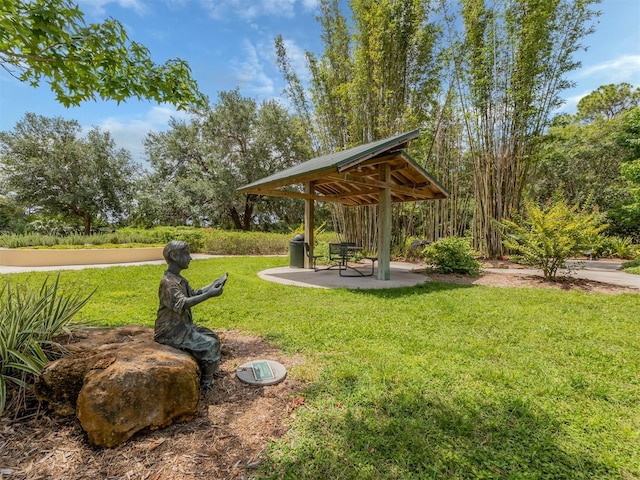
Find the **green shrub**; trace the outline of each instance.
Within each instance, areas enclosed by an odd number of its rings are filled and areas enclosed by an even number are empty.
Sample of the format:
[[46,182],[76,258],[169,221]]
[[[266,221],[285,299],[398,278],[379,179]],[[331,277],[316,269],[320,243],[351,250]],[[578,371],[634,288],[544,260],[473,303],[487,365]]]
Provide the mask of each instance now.
[[623,263],[621,267],[624,272],[634,274],[640,274],[640,259],[637,259],[629,261]]
[[459,273],[473,275],[478,275],[480,267],[479,262],[475,260],[473,251],[469,239],[457,237],[449,237],[433,243],[424,248],[423,253],[425,261],[433,264],[438,271],[442,273]]
[[[172,240],[181,240],[189,243],[191,252],[221,255],[286,255],[289,250],[289,244],[295,233],[250,232],[188,227],[157,227],[150,229],[144,229],[127,227],[111,233],[105,233],[86,236],[74,234],[63,237],[48,235],[18,235],[10,234],[0,235],[0,247],[11,248],[70,248],[74,246],[90,247],[95,246],[116,246],[120,245],[133,246],[163,245]],[[335,241],[335,232],[324,232],[324,224],[316,229],[315,241]]]
[[612,237],[607,237],[607,243],[610,249],[610,256],[615,256],[621,259],[630,259],[634,257],[634,250],[633,243],[631,237],[620,237],[614,236]]
[[503,242],[506,247],[516,252],[523,257],[526,263],[542,269],[545,280],[555,277],[558,269],[564,266],[565,260],[575,255],[580,255],[587,251],[591,251],[593,246],[600,243],[600,234],[608,225],[600,225],[598,214],[579,211],[577,206],[570,207],[565,201],[560,200],[543,207],[530,203],[526,203],[524,217],[515,219],[516,221],[504,220],[499,224],[503,229]]
[[204,243],[202,253],[225,255],[283,255],[287,253],[289,249],[289,242],[293,237],[289,235],[276,233],[258,232],[214,230],[208,233],[204,239]]
[[54,337],[69,329],[72,319],[87,302],[93,293],[85,297],[79,294],[64,294],[59,289],[59,275],[51,284],[46,279],[39,289],[20,285],[12,286],[8,281],[0,292],[0,377],[0,416],[7,405],[8,390],[15,392],[10,406],[18,410],[24,405],[27,392],[32,390],[34,380],[48,361],[62,353],[62,347],[54,341]]

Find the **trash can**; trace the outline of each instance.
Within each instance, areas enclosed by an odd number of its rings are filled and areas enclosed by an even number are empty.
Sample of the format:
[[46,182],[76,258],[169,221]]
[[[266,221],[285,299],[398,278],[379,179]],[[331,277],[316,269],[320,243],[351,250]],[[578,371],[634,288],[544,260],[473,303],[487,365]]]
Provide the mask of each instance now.
[[290,243],[290,262],[289,266],[297,268],[304,268],[304,235],[300,234],[296,234],[293,239]]

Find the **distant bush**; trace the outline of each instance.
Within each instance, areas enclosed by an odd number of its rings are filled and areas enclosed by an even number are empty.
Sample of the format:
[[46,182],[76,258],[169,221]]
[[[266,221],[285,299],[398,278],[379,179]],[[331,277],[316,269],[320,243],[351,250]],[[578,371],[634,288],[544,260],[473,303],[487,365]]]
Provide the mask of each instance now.
[[[8,234],[0,235],[0,247],[9,248],[44,248],[103,247],[108,248],[152,246],[161,246],[172,240],[181,240],[188,243],[192,252],[222,255],[286,255],[289,250],[289,242],[293,239],[294,233],[281,233],[234,231],[206,228],[184,227],[156,227],[151,229],[127,228],[120,229],[112,233],[105,233],[86,236],[73,234],[68,236],[38,235],[24,235]],[[334,232],[317,232],[316,243],[336,241]]]
[[293,238],[289,235],[274,233],[256,232],[234,231],[217,230],[209,232],[204,238],[201,253],[225,255],[275,255],[286,254],[289,249],[289,241]]
[[82,246],[93,245],[98,246],[111,244],[115,245],[134,244],[143,245],[158,244],[162,243],[154,236],[140,231],[123,233],[117,232],[105,234],[96,234],[87,236],[76,234],[65,236],[44,235],[28,234],[24,235],[12,234],[4,234],[0,235],[0,247],[9,248],[45,247],[68,246]]
[[442,273],[457,273],[475,275],[479,274],[480,264],[474,257],[474,253],[469,239],[457,237],[448,237],[433,243],[424,248],[423,253],[425,261],[434,265],[437,270]]
[[623,263],[621,267],[624,272],[634,274],[640,274],[640,259],[637,259],[629,261]]
[[104,246],[108,247],[127,246],[142,246],[163,245],[172,240],[181,240],[188,243],[192,252],[226,255],[250,255],[287,254],[289,246],[288,242],[294,237],[289,234],[235,231],[230,231],[206,228],[182,227],[158,227],[150,229],[124,228],[111,233],[103,233],[86,236],[75,234],[64,236],[31,234],[27,235],[7,234],[0,235],[0,247],[9,248],[35,248],[39,247],[52,248]]
[[621,259],[631,259],[635,256],[634,247],[631,237],[623,237],[613,236],[611,237],[605,237],[604,243],[607,247],[605,253],[607,257],[617,257]]

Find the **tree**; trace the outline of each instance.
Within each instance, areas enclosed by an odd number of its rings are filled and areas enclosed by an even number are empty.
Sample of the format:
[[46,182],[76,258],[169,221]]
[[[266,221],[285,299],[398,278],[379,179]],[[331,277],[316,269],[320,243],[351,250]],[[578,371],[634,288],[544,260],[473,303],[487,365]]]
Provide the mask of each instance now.
[[194,104],[205,104],[196,83],[191,77],[189,66],[184,60],[172,59],[161,65],[153,63],[147,48],[129,39],[122,25],[116,20],[111,19],[99,24],[86,25],[83,14],[71,0],[1,0],[0,5],[0,66],[16,78],[37,87],[43,79],[47,79],[58,101],[66,106],[76,106],[84,101],[97,99],[122,101],[128,98],[148,99],[176,104],[180,110]]
[[535,164],[527,191],[528,195],[539,203],[544,203],[559,190],[569,204],[596,205],[607,215],[610,225],[609,234],[638,236],[638,216],[634,207],[634,185],[629,172],[635,158],[640,157],[640,150],[634,142],[640,132],[634,119],[638,110],[635,106],[637,93],[627,84],[602,86],[583,98],[575,115],[561,115],[554,120],[543,137],[535,154]]
[[607,119],[612,119],[631,109],[640,105],[640,88],[633,89],[633,86],[627,83],[602,85],[593,92],[583,98],[578,102],[577,109],[577,114],[580,119],[587,121],[593,121],[599,117]]
[[0,170],[3,194],[30,208],[38,208],[50,214],[65,214],[82,219],[85,234],[90,234],[92,222],[97,218],[111,223],[125,215],[132,197],[137,168],[132,162],[129,152],[123,149],[117,149],[109,132],[103,132],[94,127],[85,138],[79,138],[81,128],[77,121],[66,121],[60,117],[50,118],[28,113],[11,132],[0,132]]
[[531,202],[526,204],[523,217],[516,216],[513,220],[505,219],[498,225],[502,226],[505,246],[521,254],[527,263],[542,269],[544,278],[551,279],[555,277],[558,269],[563,267],[567,259],[574,255],[581,254],[588,250],[597,242],[597,236],[608,226],[601,223],[598,213],[588,213],[579,210],[577,206],[572,207],[563,200],[552,202],[541,208],[536,204]]
[[171,118],[169,122],[169,130],[162,132],[150,132],[144,142],[145,148],[152,170],[144,179],[141,190],[137,196],[137,206],[134,216],[136,221],[148,226],[155,225],[197,225],[214,223],[212,217],[215,213],[211,188],[199,188],[200,185],[206,185],[214,180],[208,177],[210,169],[207,164],[206,144],[203,139],[199,122],[179,120]]
[[531,198],[540,203],[550,200],[554,194],[561,190],[564,199],[571,204],[584,205],[588,203],[599,206],[601,210],[606,212],[624,199],[627,192],[620,180],[620,166],[625,153],[623,147],[615,140],[620,133],[621,123],[619,118],[607,119],[600,117],[589,123],[580,122],[576,116],[565,116],[553,123],[542,138],[535,152],[535,166],[532,170],[527,190]]
[[459,55],[463,69],[459,70],[460,94],[466,120],[467,140],[474,163],[475,191],[474,236],[478,249],[488,256],[502,255],[501,237],[496,228],[496,221],[510,217],[520,211],[534,153],[540,136],[551,119],[552,112],[563,103],[559,94],[571,84],[563,77],[580,65],[571,58],[581,47],[580,40],[592,31],[590,23],[597,13],[589,8],[598,0],[527,0],[500,2],[481,0],[463,0],[461,4],[465,32]]
[[[198,111],[189,123],[172,120],[170,131],[150,134],[144,143],[153,170],[149,184],[160,194],[179,204],[181,215],[191,223],[202,223],[221,226],[229,225],[236,229],[250,230],[254,224],[269,225],[280,219],[290,224],[300,222],[300,208],[291,209],[292,200],[270,198],[257,195],[237,195],[237,188],[277,172],[309,158],[310,152],[296,118],[275,101],[266,101],[258,105],[254,100],[241,96],[237,89],[229,92],[220,92],[217,103],[207,110]],[[165,204],[162,197],[159,204]]]
[[[318,20],[321,26],[324,49],[320,57],[307,52],[310,75],[309,100],[301,91],[300,82],[292,71],[286,58],[286,52],[281,38],[275,41],[279,64],[288,85],[293,104],[302,118],[312,117],[314,145],[318,147],[317,153],[327,153],[380,139],[430,124],[438,85],[437,73],[439,66],[435,59],[436,28],[429,18],[431,2],[415,0],[358,0],[350,3],[352,17],[349,23],[337,0],[321,0]],[[375,235],[376,216],[373,208],[346,209],[337,205],[333,212],[337,229],[371,249],[376,248]]]
[[619,143],[627,149],[627,155],[620,167],[620,171],[622,178],[630,193],[630,198],[619,206],[619,208],[612,212],[612,216],[621,223],[625,233],[632,234],[637,240],[640,239],[640,107],[635,107],[622,116],[622,132],[619,138]]

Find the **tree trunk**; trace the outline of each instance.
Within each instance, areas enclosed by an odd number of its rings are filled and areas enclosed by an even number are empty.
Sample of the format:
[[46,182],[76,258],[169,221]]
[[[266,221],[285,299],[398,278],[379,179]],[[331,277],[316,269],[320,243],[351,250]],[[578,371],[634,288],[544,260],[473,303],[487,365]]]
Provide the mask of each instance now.
[[91,234],[91,217],[88,211],[83,212],[84,228],[84,234],[88,236],[89,235]]

